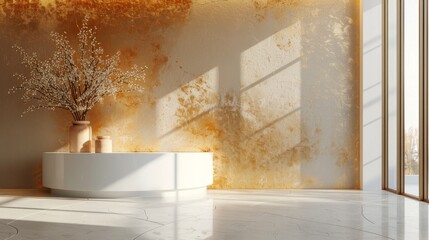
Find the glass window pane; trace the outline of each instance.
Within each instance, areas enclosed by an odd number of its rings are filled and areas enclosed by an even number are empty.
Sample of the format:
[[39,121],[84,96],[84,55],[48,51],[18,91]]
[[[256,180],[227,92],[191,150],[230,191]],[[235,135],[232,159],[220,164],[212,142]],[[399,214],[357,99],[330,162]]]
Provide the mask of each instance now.
[[405,193],[417,196],[419,195],[419,131],[419,0],[405,0],[404,3],[404,131],[404,155]]
[[388,20],[387,25],[388,29],[387,44],[388,47],[387,52],[388,56],[387,63],[388,71],[387,73],[388,89],[388,141],[387,139],[388,149],[388,188],[395,190],[397,189],[397,46],[397,0],[388,0],[388,5],[387,14]]

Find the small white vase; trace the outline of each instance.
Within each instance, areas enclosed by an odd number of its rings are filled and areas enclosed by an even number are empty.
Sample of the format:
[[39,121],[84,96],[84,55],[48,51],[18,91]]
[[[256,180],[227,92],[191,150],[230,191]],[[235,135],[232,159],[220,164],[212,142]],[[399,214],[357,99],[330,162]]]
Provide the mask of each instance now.
[[84,153],[91,152],[92,138],[92,129],[89,121],[73,121],[73,125],[69,127],[69,151],[72,153],[80,153],[78,152]]
[[110,136],[97,136],[97,138],[95,141],[95,152],[98,153],[111,153],[112,151],[112,138],[111,140]]

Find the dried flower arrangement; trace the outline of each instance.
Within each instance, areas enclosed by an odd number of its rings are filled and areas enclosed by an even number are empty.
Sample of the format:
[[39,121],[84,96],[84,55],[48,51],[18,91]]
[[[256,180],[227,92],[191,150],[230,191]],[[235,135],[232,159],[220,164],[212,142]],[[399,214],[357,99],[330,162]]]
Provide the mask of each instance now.
[[139,83],[145,79],[145,71],[146,67],[140,67],[134,66],[131,70],[125,71],[119,68],[120,58],[120,51],[112,56],[107,55],[103,56],[104,52],[96,38],[96,27],[92,28],[88,27],[88,20],[87,16],[83,21],[78,33],[78,51],[76,52],[71,46],[69,41],[66,36],[66,33],[62,34],[52,32],[51,37],[55,44],[55,50],[52,57],[46,60],[39,60],[36,53],[29,54],[22,47],[15,45],[14,47],[20,54],[22,58],[22,64],[30,70],[29,77],[22,74],[15,74],[15,77],[21,82],[20,86],[11,88],[8,93],[13,93],[17,91],[23,91],[22,99],[24,103],[29,105],[23,114],[42,108],[51,110],[60,109],[68,110],[72,114],[74,121],[81,121],[85,120],[88,113],[92,108],[106,96],[114,96],[120,92],[137,91],[142,93],[143,89]]

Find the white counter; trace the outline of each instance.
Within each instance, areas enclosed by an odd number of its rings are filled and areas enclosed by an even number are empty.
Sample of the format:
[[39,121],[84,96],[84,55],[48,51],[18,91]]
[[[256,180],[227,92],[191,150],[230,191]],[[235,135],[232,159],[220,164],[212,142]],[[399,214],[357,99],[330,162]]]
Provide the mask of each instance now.
[[65,196],[80,197],[108,197],[148,196],[163,197],[205,193],[207,186],[213,184],[213,154],[208,152],[162,152],[86,153],[72,153],[50,152],[43,154],[43,185],[51,189],[53,194]]

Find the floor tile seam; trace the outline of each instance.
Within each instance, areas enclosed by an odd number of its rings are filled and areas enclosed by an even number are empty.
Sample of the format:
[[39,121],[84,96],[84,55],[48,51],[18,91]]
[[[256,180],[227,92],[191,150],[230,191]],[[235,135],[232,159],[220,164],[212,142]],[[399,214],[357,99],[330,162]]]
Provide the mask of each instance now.
[[19,231],[19,229],[15,226],[9,223],[0,223],[0,225],[3,225],[11,228],[14,229],[15,232],[12,235],[5,238],[2,240],[7,240],[11,239],[16,236],[18,235]]
[[351,229],[357,231],[359,231],[375,235],[385,238],[393,240],[395,240],[395,239],[384,235],[369,231],[368,231],[361,229],[348,226],[341,225],[324,222],[320,222],[318,221],[305,219],[294,217],[289,216],[285,215],[272,213],[268,212],[264,212],[264,214],[281,217],[287,218],[300,221],[309,222],[325,225],[333,226],[342,228]]
[[34,212],[18,218],[12,220],[7,223],[7,224],[11,224],[18,221],[21,221],[28,217],[45,212],[53,210],[61,210],[61,208],[67,207],[84,203],[85,202],[76,202],[78,203],[64,204],[66,205],[57,206],[52,208],[40,210],[37,210]]

